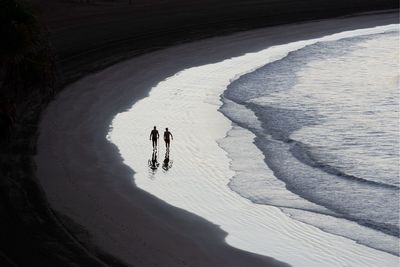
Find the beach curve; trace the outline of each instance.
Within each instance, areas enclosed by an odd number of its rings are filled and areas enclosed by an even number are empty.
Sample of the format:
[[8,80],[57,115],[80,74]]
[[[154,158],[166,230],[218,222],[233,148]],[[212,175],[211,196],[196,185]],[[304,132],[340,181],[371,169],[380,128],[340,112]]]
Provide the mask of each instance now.
[[[107,150],[99,149],[99,144],[104,144],[105,132],[108,132],[108,125],[115,114],[131,106],[134,98],[144,97],[150,88],[167,77],[187,67],[199,65],[232,57],[236,55],[273,44],[268,39],[280,32],[282,28],[275,28],[236,35],[228,37],[223,40],[214,39],[177,47],[139,57],[78,81],[63,93],[59,97],[49,108],[52,112],[47,112],[42,122],[42,133],[39,143],[39,153],[37,157],[39,177],[51,202],[56,210],[67,214],[87,228],[92,235],[96,244],[120,258],[132,262],[140,260],[126,250],[124,252],[116,251],[118,246],[128,248],[133,246],[129,237],[121,238],[121,230],[136,235],[126,223],[127,215],[118,210],[122,200],[126,201],[125,211],[141,209],[141,205],[132,203],[131,189],[124,187],[130,184],[131,171],[121,164],[115,147],[112,148],[114,154],[110,154],[110,144]],[[281,36],[273,41],[283,43],[300,38],[316,36],[337,30],[338,24],[334,27],[328,22],[317,22],[292,26],[282,26],[284,30],[296,31],[295,36]],[[367,17],[340,19],[342,29],[367,25],[386,24],[395,18],[387,15],[378,17],[377,21],[370,22]],[[194,241],[201,249],[205,249],[204,245],[209,243],[209,239],[192,233],[191,238],[199,239]],[[169,236],[174,236],[181,232],[183,223],[175,221],[176,225],[169,225],[170,231]],[[151,228],[135,240],[151,243]],[[151,214],[150,217],[164,218],[166,205],[160,204],[163,208],[157,210],[161,214]],[[84,95],[75,89],[81,86],[88,87]],[[180,256],[190,252],[171,250]],[[221,253],[220,259],[225,263],[227,254]],[[67,145],[65,154],[56,153]],[[180,55],[179,62],[174,61],[175,55]],[[68,113],[64,115],[63,108],[70,108]],[[76,199],[67,196],[65,189]],[[116,166],[110,167],[111,161],[115,161]],[[59,188],[59,184],[64,184],[67,188]],[[204,255],[216,255],[209,251]],[[153,243],[152,247],[156,250],[157,244]],[[129,88],[136,87],[135,93]],[[114,181],[116,176],[122,180]],[[354,22],[351,27],[348,22]],[[254,43],[249,45],[249,39]],[[139,93],[137,87],[142,88]],[[197,55],[192,54],[197,51]]]

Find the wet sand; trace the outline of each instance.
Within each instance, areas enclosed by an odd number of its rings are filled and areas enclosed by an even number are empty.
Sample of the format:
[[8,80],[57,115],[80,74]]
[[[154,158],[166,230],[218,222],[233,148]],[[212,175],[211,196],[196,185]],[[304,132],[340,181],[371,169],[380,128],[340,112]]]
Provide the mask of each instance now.
[[209,266],[285,266],[272,259],[245,252],[228,246],[224,241],[226,233],[214,225],[197,216],[170,206],[134,186],[132,179],[134,172],[124,165],[117,148],[106,139],[111,122],[115,115],[130,108],[135,102],[146,96],[151,88],[164,79],[186,68],[219,61],[253,51],[257,51],[272,45],[313,38],[341,31],[393,23],[397,22],[397,13],[387,15],[372,15],[328,21],[282,26],[220,38],[210,39],[153,52],[113,66],[108,69],[86,77],[67,87],[49,107],[42,118],[38,155],[36,159],[40,181],[53,208],[66,215],[86,228],[92,236],[92,240],[99,248],[129,264],[148,266],[156,264],[178,266],[182,265]]
[[127,58],[173,45],[209,37],[269,26],[297,22],[330,18],[362,12],[367,12],[395,8],[399,7],[398,1],[390,0],[366,0],[361,3],[356,0],[343,0],[329,1],[322,4],[319,0],[295,0],[285,1],[263,0],[171,0],[167,1],[155,0],[136,0],[129,4],[129,0],[91,0],[87,1],[73,0],[58,0],[54,1],[42,0],[31,0],[39,12],[40,18],[48,29],[50,38],[58,57],[60,77],[64,83],[68,83],[95,71]]

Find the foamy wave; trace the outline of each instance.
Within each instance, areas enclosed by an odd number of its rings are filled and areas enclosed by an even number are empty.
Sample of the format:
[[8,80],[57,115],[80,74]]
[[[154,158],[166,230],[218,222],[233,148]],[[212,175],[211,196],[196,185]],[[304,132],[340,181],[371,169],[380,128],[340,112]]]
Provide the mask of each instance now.
[[[235,247],[263,255],[267,255],[289,263],[294,266],[394,266],[399,259],[395,256],[360,245],[351,240],[326,233],[314,227],[292,219],[275,207],[255,204],[231,191],[227,185],[235,173],[231,170],[226,152],[218,145],[217,140],[221,140],[231,128],[231,122],[218,111],[221,104],[220,95],[233,80],[268,63],[285,57],[289,52],[319,41],[334,40],[351,36],[392,30],[396,25],[385,26],[336,34],[317,39],[301,41],[272,47],[256,53],[252,53],[213,64],[186,69],[163,81],[153,88],[149,97],[137,102],[129,111],[119,114],[113,121],[109,139],[118,146],[125,163],[135,170],[135,182],[137,186],[171,204],[201,216],[218,225],[228,233],[227,242]],[[163,128],[168,126],[174,135],[170,157],[175,163],[168,172],[148,172],[147,160],[152,154],[150,143],[144,143],[153,125],[157,125]],[[161,146],[158,159],[162,161],[164,150]],[[237,143],[237,150],[244,149]]]

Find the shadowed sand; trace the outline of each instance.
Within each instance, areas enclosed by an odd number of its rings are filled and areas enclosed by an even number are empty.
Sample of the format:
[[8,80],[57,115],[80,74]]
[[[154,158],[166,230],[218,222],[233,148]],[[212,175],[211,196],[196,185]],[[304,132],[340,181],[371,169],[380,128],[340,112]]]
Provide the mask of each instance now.
[[[124,165],[116,147],[106,140],[111,121],[117,113],[127,110],[137,101],[147,95],[149,90],[159,82],[185,68],[219,61],[249,52],[260,50],[269,46],[304,39],[308,39],[346,30],[389,24],[397,22],[397,13],[384,15],[372,15],[277,27],[206,40],[195,43],[178,46],[144,55],[111,67],[104,71],[88,76],[66,88],[49,107],[43,116],[37,157],[38,175],[42,185],[53,208],[69,217],[86,228],[92,236],[92,241],[101,249],[129,264],[141,266],[157,265],[170,266],[190,265],[199,266],[286,266],[272,259],[244,252],[228,246],[224,241],[226,234],[215,225],[210,224],[201,218],[162,202],[134,186],[132,182],[133,171]],[[114,86],[114,81],[119,81],[118,87]]]
[[50,38],[58,55],[59,66],[64,82],[70,82],[89,73],[103,68],[122,59],[176,44],[207,37],[268,26],[301,21],[330,18],[360,12],[366,12],[394,8],[398,8],[398,1],[392,0],[362,0],[344,0],[326,1],[322,4],[320,0],[290,0],[286,1],[266,0],[152,0],[134,0],[131,5],[128,0],[32,0],[33,4],[39,9],[42,20],[50,33]]

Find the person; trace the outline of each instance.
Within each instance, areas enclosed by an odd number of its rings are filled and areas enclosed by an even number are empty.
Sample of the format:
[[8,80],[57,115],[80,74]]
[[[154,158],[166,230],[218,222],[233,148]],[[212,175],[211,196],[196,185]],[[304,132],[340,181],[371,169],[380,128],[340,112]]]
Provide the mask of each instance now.
[[171,139],[172,140],[173,140],[173,136],[171,132],[168,131],[168,129],[167,127],[164,133],[164,139],[167,151],[168,149],[169,151],[170,143],[170,137]]
[[150,136],[150,140],[152,141],[153,149],[154,151],[157,147],[157,142],[159,137],[159,133],[157,129],[156,130],[156,126],[153,127],[155,128],[151,131]]

